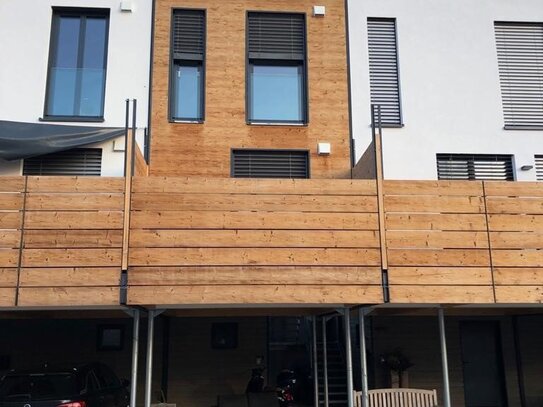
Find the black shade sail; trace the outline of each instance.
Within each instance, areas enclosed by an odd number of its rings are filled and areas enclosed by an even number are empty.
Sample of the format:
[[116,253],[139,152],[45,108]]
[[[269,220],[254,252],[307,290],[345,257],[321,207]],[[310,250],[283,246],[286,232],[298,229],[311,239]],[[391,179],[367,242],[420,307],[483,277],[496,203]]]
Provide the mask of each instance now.
[[61,151],[90,144],[109,140],[125,134],[125,128],[106,128],[94,127],[57,125],[41,123],[30,123],[7,121],[0,121],[0,159],[9,160],[17,160]]

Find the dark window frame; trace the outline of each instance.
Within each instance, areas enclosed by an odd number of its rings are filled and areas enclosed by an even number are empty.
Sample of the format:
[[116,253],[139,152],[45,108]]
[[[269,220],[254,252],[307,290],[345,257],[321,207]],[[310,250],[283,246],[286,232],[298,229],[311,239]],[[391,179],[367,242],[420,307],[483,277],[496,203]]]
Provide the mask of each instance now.
[[[236,177],[235,170],[235,165],[234,160],[236,151],[248,151],[271,152],[294,152],[305,153],[307,158],[307,172],[306,170],[307,178],[294,178],[297,179],[311,179],[311,153],[309,149],[282,149],[260,148],[231,148],[230,155],[230,178],[242,178],[249,179],[258,177]],[[291,179],[289,178],[268,178],[271,179]]]
[[[110,18],[111,10],[107,8],[69,7],[62,7],[52,6],[52,13],[50,38],[47,70],[45,100],[43,115],[40,121],[82,122],[103,122],[105,114],[105,96],[106,90],[109,40]],[[52,115],[48,114],[49,108],[49,99],[51,91],[51,86],[53,63],[58,52],[57,47],[59,20],[62,16],[78,17],[86,22],[86,17],[104,17],[106,21],[104,56],[104,79],[102,92],[101,111],[101,115],[97,116],[81,116],[75,115],[71,116],[61,115]],[[84,47],[84,36],[80,35],[85,31],[85,23],[81,23],[79,30],[78,61],[78,68],[83,59]],[[78,81],[80,88],[80,78]]]
[[[245,87],[245,101],[246,125],[259,126],[273,125],[276,126],[307,126],[309,123],[309,86],[308,55],[308,48],[307,44],[308,40],[307,13],[302,12],[298,12],[267,10],[246,10],[245,43],[246,50]],[[302,114],[303,116],[301,121],[277,120],[251,120],[251,90],[250,81],[251,69],[254,64],[252,61],[261,62],[270,62],[270,65],[285,66],[301,65],[303,74],[302,83]],[[249,50],[249,18],[250,14],[274,14],[299,15],[303,17],[304,25],[304,51],[303,58],[299,60],[293,59],[271,59],[264,55],[258,58],[251,58]]]
[[[396,77],[398,89],[398,101],[399,123],[394,124],[390,123],[381,123],[381,128],[401,128],[405,127],[402,104],[402,91],[400,67],[400,57],[399,59],[400,50],[397,19],[396,17],[367,17],[366,22],[366,25],[371,21],[394,21],[394,34],[396,49]],[[368,70],[369,68],[369,37],[368,39]],[[370,80],[370,102],[371,100],[371,78]],[[367,25],[366,30],[370,27]]]
[[[200,8],[178,7],[172,7],[170,19],[170,41],[169,64],[168,102],[168,119],[170,123],[201,124],[205,123],[206,113],[206,73],[207,69],[206,65],[207,59],[207,9]],[[174,61],[179,61],[187,63],[196,63],[201,60],[202,73],[201,82],[201,118],[174,118],[173,113],[175,100],[174,96],[175,72],[174,66],[178,65]],[[199,59],[187,54],[182,55],[182,58],[176,58],[174,51],[174,15],[176,11],[191,11],[202,12],[204,21],[203,34],[203,53],[201,59]]]

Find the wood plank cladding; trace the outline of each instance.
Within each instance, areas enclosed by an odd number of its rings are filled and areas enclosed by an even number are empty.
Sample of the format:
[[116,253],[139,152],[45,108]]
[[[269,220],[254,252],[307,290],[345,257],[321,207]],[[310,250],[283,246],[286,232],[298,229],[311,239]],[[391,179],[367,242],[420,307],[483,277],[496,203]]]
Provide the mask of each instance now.
[[[325,18],[312,18],[313,0],[276,0],[263,2],[258,0],[232,0],[225,4],[224,0],[156,0],[152,96],[153,112],[151,124],[152,136],[149,172],[151,176],[185,176],[230,177],[231,148],[297,149],[309,150],[311,178],[350,178],[348,91],[344,0],[323,0],[318,4],[326,6]],[[303,13],[307,15],[308,97],[309,120],[307,126],[267,126],[246,124],[246,20],[248,11],[273,11]],[[205,119],[202,124],[169,122],[169,80],[171,21],[173,8],[206,9]],[[319,156],[316,151],[318,141],[331,142],[332,154],[328,156]]]
[[[330,306],[345,304],[381,304],[386,288],[393,304],[528,304],[543,303],[543,186],[535,183],[439,181],[384,181],[385,238],[388,262],[388,287],[382,287],[382,266],[376,183],[368,180],[314,179],[286,180],[183,177],[133,177],[128,248],[128,304],[147,306],[265,304],[300,304]],[[24,177],[4,177],[0,181],[0,307],[95,306],[116,306],[120,304],[124,207],[124,178]]]
[[386,233],[389,267],[388,272],[391,302],[396,303],[467,303],[494,303],[494,293],[488,230],[485,213],[486,209],[483,182],[413,182],[385,181],[384,185],[386,220]]
[[119,304],[119,283],[121,263],[122,223],[124,193],[123,178],[89,177],[28,177],[25,198],[24,229],[22,236],[21,260],[18,277],[19,284],[17,305],[22,306],[113,306]]
[[496,289],[496,302],[503,303],[543,303],[543,235],[543,188],[541,183],[524,183],[486,183],[485,188],[489,219],[489,228],[490,242]]
[[16,305],[16,292],[19,266],[21,235],[24,204],[25,178],[21,177],[2,177],[0,183],[0,307],[11,307]]
[[337,180],[324,183],[320,189],[321,180],[291,180],[187,178],[135,178],[132,200],[132,224],[130,245],[128,303],[136,305],[161,304],[266,304],[270,303],[299,304],[340,304],[357,302],[378,303],[382,301],[379,240],[375,183],[368,181]]

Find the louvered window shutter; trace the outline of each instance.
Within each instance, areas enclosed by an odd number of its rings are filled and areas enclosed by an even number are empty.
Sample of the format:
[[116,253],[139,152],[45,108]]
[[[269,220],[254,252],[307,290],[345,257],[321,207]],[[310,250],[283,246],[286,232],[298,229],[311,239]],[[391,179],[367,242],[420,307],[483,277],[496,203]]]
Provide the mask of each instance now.
[[309,157],[307,151],[260,150],[233,150],[232,157],[232,176],[240,178],[309,178]]
[[101,176],[102,149],[88,148],[82,148],[80,149],[74,149],[45,155],[29,158],[24,160],[23,169],[23,175],[33,176],[50,175],[77,176]]
[[535,158],[536,176],[538,181],[543,181],[543,155],[536,155]]
[[301,14],[273,13],[259,13],[253,12],[248,14],[248,51],[250,59],[269,59],[292,60],[305,60],[305,16]]
[[438,179],[443,180],[492,180],[513,181],[514,179],[512,160],[512,155],[489,155],[459,154],[437,154]]
[[397,126],[402,124],[401,111],[397,45],[396,30],[396,19],[368,18],[368,36],[369,58],[371,103],[377,105],[381,105],[381,125]]
[[495,29],[499,69],[505,125],[506,128],[543,128],[543,24],[495,22]]
[[205,15],[203,10],[190,10],[180,9],[173,12],[173,31],[172,36],[173,58],[185,60],[203,60],[205,49]]

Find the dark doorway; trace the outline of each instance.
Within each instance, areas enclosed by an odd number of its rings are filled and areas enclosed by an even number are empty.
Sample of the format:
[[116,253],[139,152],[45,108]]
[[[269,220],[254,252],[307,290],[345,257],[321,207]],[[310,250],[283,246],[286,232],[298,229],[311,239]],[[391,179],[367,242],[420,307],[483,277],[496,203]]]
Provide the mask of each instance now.
[[502,353],[499,326],[499,322],[475,321],[461,322],[460,329],[464,381],[465,403],[466,407],[507,407]]

